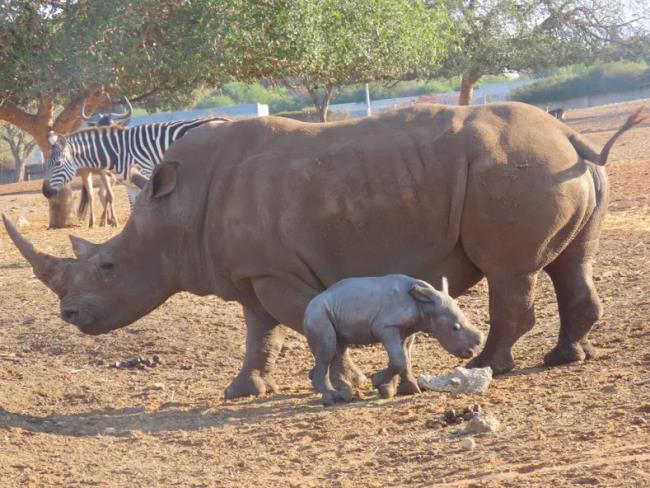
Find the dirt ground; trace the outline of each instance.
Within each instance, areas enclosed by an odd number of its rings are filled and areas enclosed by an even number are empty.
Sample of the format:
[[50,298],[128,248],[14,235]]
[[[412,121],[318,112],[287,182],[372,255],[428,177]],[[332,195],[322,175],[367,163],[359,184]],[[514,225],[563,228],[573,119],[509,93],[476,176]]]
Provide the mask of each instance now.
[[[559,325],[550,279],[540,278],[537,300],[537,326],[514,347],[518,368],[494,381],[485,395],[458,397],[429,392],[415,397],[381,401],[367,388],[368,400],[323,409],[307,378],[312,359],[303,337],[292,333],[281,356],[276,377],[282,392],[261,398],[223,401],[223,391],[242,363],[245,330],[240,306],[181,293],[135,324],[102,337],[85,336],[59,318],[57,297],[40,283],[0,229],[0,486],[183,486],[282,487],[488,486],[492,487],[563,486],[650,487],[650,153],[650,122],[627,134],[614,149],[608,168],[613,192],[594,274],[606,312],[591,334],[601,356],[595,361],[548,369],[540,365],[544,354],[555,344]],[[36,182],[0,187],[0,210],[15,220],[22,215],[32,224],[23,231],[39,249],[61,256],[72,256],[66,230],[47,230],[47,205]],[[448,408],[459,409],[476,402],[502,422],[500,431],[477,436],[475,450],[463,451],[452,426],[435,429],[425,427],[426,419],[439,419]],[[601,145],[639,102],[569,112],[569,122]],[[440,374],[460,364],[429,338],[419,338],[414,355],[415,373]],[[487,327],[487,288],[484,280],[459,300],[467,314],[486,331]],[[369,374],[385,363],[385,353],[376,346],[353,351],[354,360]],[[156,355],[161,359],[158,367],[132,370],[109,367],[113,362]],[[100,243],[120,230],[116,229],[77,227],[71,232]],[[123,222],[129,214],[124,187],[118,187],[119,213]]]

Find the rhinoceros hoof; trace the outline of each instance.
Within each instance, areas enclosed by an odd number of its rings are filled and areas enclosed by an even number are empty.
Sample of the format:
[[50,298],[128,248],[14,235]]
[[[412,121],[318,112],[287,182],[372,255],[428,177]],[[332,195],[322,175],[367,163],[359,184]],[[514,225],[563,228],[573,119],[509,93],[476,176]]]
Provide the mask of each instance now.
[[396,388],[394,382],[384,384],[380,385],[377,388],[379,395],[382,399],[386,399],[394,397],[396,393]]
[[331,406],[340,403],[348,403],[352,401],[354,397],[353,393],[348,389],[340,389],[323,394],[323,406]]
[[363,387],[368,381],[367,377],[355,366],[350,366],[340,371],[331,373],[330,378],[334,386],[338,388],[352,387],[357,388]]
[[585,355],[585,360],[592,360],[596,359],[598,355],[597,350],[593,345],[588,339],[583,339],[580,343],[580,344],[584,351]]
[[415,380],[405,378],[401,380],[397,389],[397,394],[401,396],[412,395],[421,393],[421,391]]
[[225,399],[231,399],[250,396],[258,396],[267,393],[267,386],[264,380],[258,375],[251,375],[249,376],[237,376],[233,381],[226,389],[224,393]]
[[467,363],[467,368],[476,368],[491,367],[494,376],[506,373],[510,371],[515,367],[515,363],[511,355],[495,356],[488,356],[482,353],[477,356]]
[[544,359],[544,364],[547,366],[553,366],[565,364],[573,362],[583,361],[586,357],[585,352],[580,344],[559,344],[547,354]]

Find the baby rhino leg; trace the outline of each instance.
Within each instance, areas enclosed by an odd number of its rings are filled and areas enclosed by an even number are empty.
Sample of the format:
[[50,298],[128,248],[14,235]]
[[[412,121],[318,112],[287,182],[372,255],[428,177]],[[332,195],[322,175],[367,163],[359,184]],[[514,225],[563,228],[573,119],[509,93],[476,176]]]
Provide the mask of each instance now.
[[404,344],[397,328],[390,327],[382,330],[380,338],[389,356],[389,364],[387,368],[373,376],[373,383],[377,387],[380,397],[385,398],[392,398],[397,392],[397,385],[400,376],[407,372],[408,368],[408,359]]
[[417,381],[412,372],[412,362],[411,355],[415,339],[415,333],[405,339],[403,346],[406,359],[406,367],[400,378],[399,386],[397,390],[397,395],[411,395],[421,393],[421,391],[417,383]]
[[327,406],[350,400],[349,396],[346,392],[333,389],[329,376],[329,370],[332,362],[337,354],[337,340],[334,326],[325,313],[308,313],[304,322],[304,333],[306,337],[310,348],[315,360],[315,367],[311,370],[312,383],[315,389],[323,395],[323,404]]

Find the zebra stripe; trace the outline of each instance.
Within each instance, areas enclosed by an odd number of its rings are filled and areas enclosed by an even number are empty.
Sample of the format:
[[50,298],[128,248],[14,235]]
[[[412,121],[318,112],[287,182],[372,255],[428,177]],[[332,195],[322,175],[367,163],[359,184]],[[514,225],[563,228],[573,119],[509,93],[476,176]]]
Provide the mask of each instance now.
[[144,177],[150,177],[157,164],[162,160],[164,154],[171,144],[192,129],[210,122],[228,122],[226,118],[212,118],[208,119],[197,119],[135,126],[127,129],[120,126],[97,126],[81,130],[64,137],[59,136],[59,140],[53,146],[47,163],[45,178],[52,189],[58,191],[76,175],[79,168],[84,167],[108,170],[127,178],[132,166],[137,166]]

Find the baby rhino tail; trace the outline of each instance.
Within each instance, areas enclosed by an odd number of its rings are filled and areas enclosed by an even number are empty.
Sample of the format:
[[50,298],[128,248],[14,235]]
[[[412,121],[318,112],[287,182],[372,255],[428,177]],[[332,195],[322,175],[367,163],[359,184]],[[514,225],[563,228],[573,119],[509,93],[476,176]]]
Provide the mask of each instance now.
[[609,153],[614,144],[621,135],[636,125],[648,119],[648,116],[640,116],[645,107],[641,107],[630,115],[626,121],[608,141],[599,153],[594,149],[592,145],[579,134],[573,133],[569,136],[569,140],[581,158],[602,166],[606,164],[608,159]]

